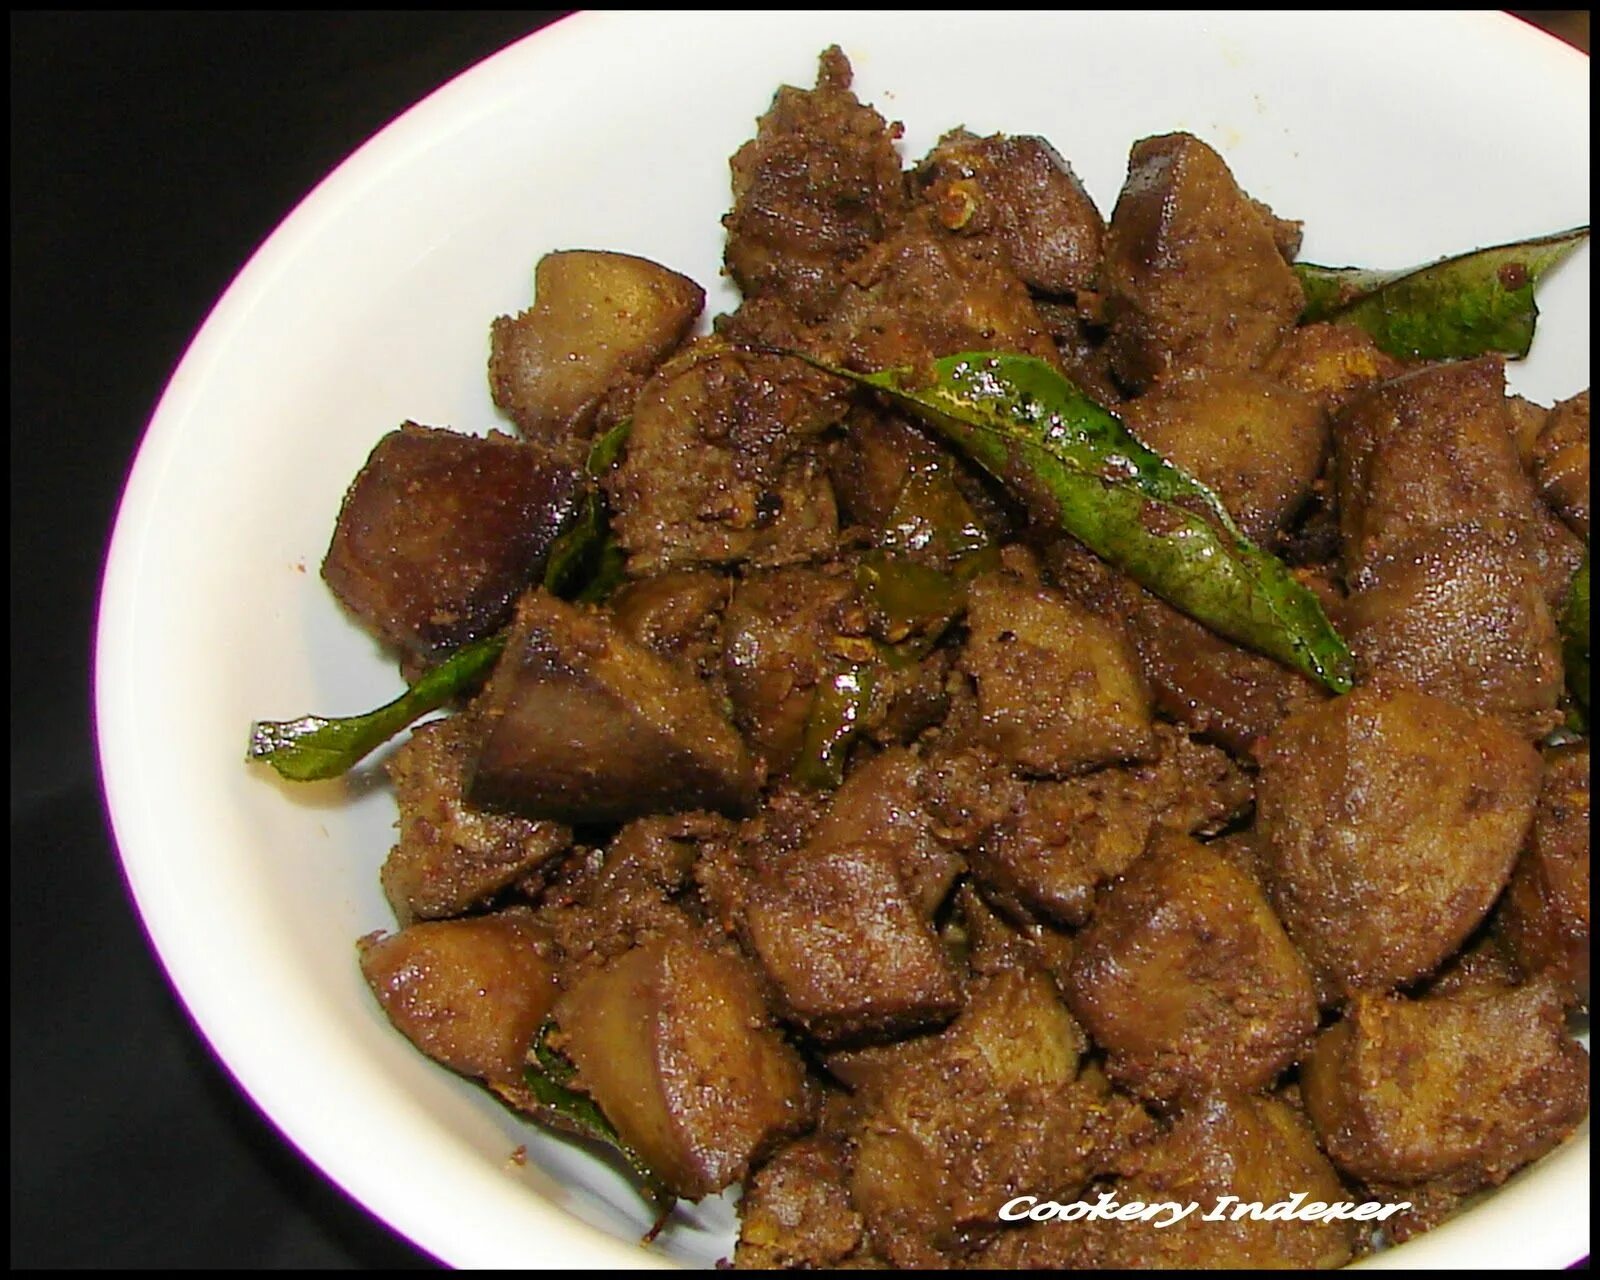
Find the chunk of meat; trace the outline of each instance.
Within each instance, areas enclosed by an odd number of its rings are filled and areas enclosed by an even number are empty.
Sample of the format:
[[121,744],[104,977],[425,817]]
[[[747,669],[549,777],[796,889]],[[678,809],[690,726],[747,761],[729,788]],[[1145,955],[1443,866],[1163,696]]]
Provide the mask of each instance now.
[[1329,1155],[1343,1170],[1361,1179],[1404,1184],[1439,1179],[1460,1190],[1498,1184],[1518,1168],[1557,1146],[1585,1116],[1588,1103],[1588,1056],[1566,1033],[1560,994],[1547,979],[1501,992],[1412,1000],[1364,993],[1357,995],[1342,1020],[1323,1032],[1302,1072],[1302,1090],[1308,1112]]
[[813,1105],[802,1060],[770,1024],[755,978],[737,956],[691,937],[662,938],[637,947],[577,983],[555,1006],[557,1029],[550,1043],[577,1066],[577,1085],[590,1094],[621,1137],[673,1193],[696,1200],[742,1179],[756,1160],[779,1141],[809,1126]]
[[1151,756],[1154,748],[1149,697],[1134,651],[1115,622],[1097,617],[1064,595],[1045,587],[1033,587],[1001,572],[982,575],[969,586],[969,638],[960,663],[976,683],[979,718],[976,737],[1026,773],[1059,777],[1098,765]]
[[1230,370],[1200,373],[1166,383],[1123,406],[1123,419],[1142,441],[1213,490],[1249,538],[1264,544],[1288,522],[1306,502],[1323,465],[1329,438],[1325,417],[1311,398],[1259,374]]
[[1361,679],[1384,675],[1471,710],[1507,717],[1531,737],[1540,737],[1559,721],[1555,709],[1564,687],[1560,637],[1535,566],[1517,549],[1484,537],[1480,530],[1458,526],[1417,535],[1358,573],[1341,611],[1341,630],[1356,657]]
[[1125,871],[1143,852],[1155,828],[1211,834],[1250,806],[1251,782],[1221,749],[1191,741],[1187,735],[1166,725],[1155,726],[1161,752],[1155,761],[1102,769],[1078,778],[1029,784],[1016,807],[985,835],[971,856],[975,875],[1016,914],[1037,913],[1069,924],[1080,925],[1090,918],[1098,886]]
[[1588,540],[1590,528],[1589,394],[1588,389],[1555,406],[1540,433],[1534,448],[1534,473],[1540,493],[1578,537]]
[[699,678],[711,678],[720,668],[721,620],[734,584],[727,578],[708,571],[673,571],[653,577],[628,581],[608,601],[619,628],[633,640]]
[[646,814],[705,808],[741,812],[754,804],[759,786],[757,770],[736,731],[725,719],[708,689],[626,636],[601,612],[564,603],[539,590],[521,602],[505,651],[480,702],[486,728],[466,791],[470,804],[566,822],[615,822]]
[[1144,856],[1103,892],[1090,925],[1079,935],[1065,991],[1069,1005],[1107,1055],[1107,1069],[1113,1080],[1146,1097],[1168,1102],[1221,1089],[1259,1090],[1301,1057],[1318,1025],[1317,1001],[1311,976],[1255,881],[1223,857],[1183,835],[1157,832]]
[[907,199],[900,161],[893,145],[901,126],[891,125],[850,91],[853,70],[836,45],[823,52],[814,90],[780,87],[755,136],[732,156],[733,208],[723,221],[728,233],[726,259],[729,273],[747,295],[773,295],[810,320],[826,316],[839,289],[844,268],[903,219]]
[[1485,538],[1521,549],[1537,566],[1547,599],[1558,602],[1581,556],[1581,543],[1542,505],[1518,459],[1505,392],[1504,365],[1499,357],[1428,366],[1382,384],[1352,401],[1335,420],[1333,473],[1343,541],[1343,564],[1348,581],[1422,534],[1457,525],[1477,528]]
[[1178,133],[1139,140],[1131,150],[1127,175],[1108,229],[1102,280],[1110,329],[1109,346],[1114,370],[1121,381],[1138,391],[1176,372],[1193,369],[1250,369],[1258,367],[1292,328],[1305,304],[1301,286],[1276,243],[1276,228],[1268,211],[1241,191],[1224,161],[1212,148],[1189,134]]
[[1325,413],[1334,414],[1359,393],[1404,373],[1405,363],[1382,351],[1368,332],[1353,325],[1319,322],[1294,328],[1261,367],[1263,374],[1310,397]]
[[1355,989],[1388,989],[1426,975],[1447,958],[1478,925],[1504,886],[1533,819],[1541,765],[1535,749],[1499,720],[1471,712],[1406,687],[1368,686],[1292,717],[1273,735],[1264,753],[1257,791],[1257,820],[1271,901],[1329,997]]
[[850,1204],[846,1150],[840,1141],[824,1135],[812,1135],[786,1145],[761,1167],[748,1184],[740,1203],[740,1232],[733,1263],[736,1269],[825,1269],[856,1258],[863,1245],[863,1220]]
[[853,267],[820,338],[852,367],[870,370],[923,364],[935,358],[971,351],[1006,351],[1034,356],[1058,366],[1057,350],[1023,283],[1006,264],[976,244],[949,235],[932,222],[927,210],[921,210],[890,238],[875,246]]
[[1063,539],[1051,545],[1049,556],[1054,579],[1076,599],[1104,617],[1117,618],[1132,643],[1157,710],[1196,734],[1241,755],[1253,754],[1260,742],[1292,712],[1327,696],[1324,690],[1310,679],[1278,663],[1223,638],[1101,562],[1080,545]]
[[555,951],[547,930],[528,909],[515,908],[491,915],[414,924],[391,936],[365,938],[359,947],[362,973],[390,1020],[422,1052],[454,1070],[512,1090],[521,1088],[523,1060],[532,1038],[557,1000]]
[[915,170],[914,180],[941,226],[957,234],[998,248],[1013,270],[1031,289],[1050,294],[1068,294],[1095,287],[1099,272],[1104,220],[1067,162],[1041,137],[996,135],[979,137],[959,128],[945,135]]
[[740,564],[775,565],[827,558],[833,551],[838,527],[835,503],[816,441],[822,432],[843,417],[848,400],[837,383],[794,359],[729,350],[716,339],[706,339],[658,370],[639,393],[625,453],[603,480],[612,511],[612,531],[627,553],[627,573],[640,578],[673,569]]
[[695,282],[650,260],[619,253],[581,250],[549,253],[536,265],[534,306],[514,317],[499,317],[491,326],[490,384],[495,404],[515,422],[524,437],[558,447],[590,435],[601,400],[622,380],[639,382],[683,341],[704,306],[705,293]]
[[946,1032],[906,1048],[898,1061],[865,1084],[850,1185],[852,1201],[865,1219],[874,1252],[898,1266],[942,1265],[966,1253],[996,1228],[999,1207],[1022,1192],[1066,1200],[1096,1174],[1114,1165],[1129,1137],[1149,1122],[1136,1107],[1112,1095],[1102,1075],[1093,1068],[1079,1069],[1084,1038],[1043,975],[1011,971],[979,983],[967,1010]]
[[723,671],[737,724],[771,771],[780,775],[791,767],[798,755],[817,688],[841,663],[852,656],[867,656],[870,649],[861,638],[843,635],[854,590],[850,578],[806,568],[790,567],[751,573],[737,585],[724,620],[722,640]]
[[554,462],[544,451],[499,434],[480,437],[408,424],[381,439],[347,491],[321,571],[338,600],[379,639],[425,661],[434,661],[460,645],[493,633],[508,621],[517,597],[539,576],[550,548],[575,510],[580,484],[577,471]]
[[462,714],[420,726],[392,756],[387,765],[399,811],[399,837],[380,873],[384,891],[400,923],[461,915],[533,873],[571,845],[571,830],[558,823],[484,812],[469,806],[463,796],[464,779],[482,726],[474,715]]
[[1544,754],[1544,770],[1531,839],[1519,860],[1497,916],[1497,932],[1526,973],[1547,973],[1568,1002],[1588,1006],[1590,963],[1590,751],[1587,742],[1547,750]]
[[1348,1263],[1356,1248],[1359,1224],[1345,1219],[1327,1222],[1231,1216],[1241,1205],[1269,1205],[1301,1195],[1300,1203],[1349,1204],[1357,1198],[1347,1193],[1304,1120],[1288,1105],[1275,1099],[1220,1092],[1185,1109],[1169,1131],[1137,1146],[1124,1162],[1129,1174],[1108,1186],[1120,1203],[1198,1205],[1196,1210],[1174,1223],[1168,1213],[1141,1220],[1031,1224],[1005,1234],[985,1258],[983,1266],[1066,1266],[1104,1269],[1327,1269]]

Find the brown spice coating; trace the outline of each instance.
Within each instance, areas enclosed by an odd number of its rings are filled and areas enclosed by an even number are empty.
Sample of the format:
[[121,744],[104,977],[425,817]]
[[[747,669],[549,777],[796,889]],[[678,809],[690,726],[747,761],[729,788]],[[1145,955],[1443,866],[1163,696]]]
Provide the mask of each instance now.
[[639,382],[685,338],[704,305],[705,293],[695,282],[652,261],[624,254],[598,251],[569,251],[547,254],[536,266],[534,306],[516,316],[498,318],[491,327],[490,385],[496,405],[516,423],[523,437],[560,448],[590,435],[601,400],[621,381]]
[[1405,372],[1405,364],[1381,350],[1367,332],[1353,325],[1319,322],[1294,328],[1262,366],[1263,374],[1310,397],[1325,413],[1334,414],[1359,393]]
[[715,338],[695,343],[654,374],[639,393],[627,446],[619,463],[604,478],[616,538],[626,550],[628,575],[641,578],[672,569],[738,564],[776,565],[825,558],[832,553],[838,532],[834,501],[815,438],[843,416],[847,402],[837,383],[793,359],[731,351]]
[[1176,133],[1137,141],[1130,152],[1127,176],[1107,232],[1102,279],[1110,328],[1109,347],[1116,376],[1136,391],[1189,368],[1248,369],[1258,367],[1294,325],[1305,303],[1300,284],[1276,244],[1274,224],[1267,211],[1240,190],[1223,159],[1191,134]]
[[809,1126],[813,1103],[802,1061],[771,1025],[755,979],[738,956],[688,935],[651,940],[588,975],[557,1002],[554,1014],[559,1030],[550,1043],[578,1067],[577,1085],[590,1093],[621,1136],[672,1192],[694,1200],[741,1180],[756,1159],[783,1138]]
[[1045,293],[1062,294],[1093,288],[1098,277],[1105,222],[1067,162],[1041,137],[996,135],[981,138],[959,128],[945,135],[916,169],[912,179],[940,225],[961,236],[997,245],[1016,274],[1032,289]]
[[1531,839],[1520,857],[1496,918],[1497,933],[1525,972],[1547,974],[1569,1003],[1588,1006],[1590,989],[1590,750],[1587,742],[1545,750],[1542,782]]
[[1154,751],[1149,697],[1134,651],[1116,623],[1095,616],[1066,596],[1046,587],[1033,587],[1001,572],[975,578],[969,589],[969,637],[960,665],[976,681],[979,719],[975,738],[1028,774],[1059,777],[1098,765],[1149,757]]
[[424,1053],[460,1073],[512,1088],[521,1086],[523,1060],[528,1044],[556,1001],[555,956],[548,929],[529,910],[516,908],[491,915],[414,924],[391,936],[363,939],[359,950],[362,973],[391,1022]]
[[811,1135],[784,1146],[749,1180],[740,1203],[740,1233],[732,1265],[739,1269],[811,1269],[832,1267],[858,1256],[863,1242],[863,1220],[851,1205],[847,1187],[847,1153],[840,1141],[824,1135]]
[[703,808],[740,812],[754,805],[760,780],[753,760],[707,688],[624,635],[607,616],[536,591],[521,602],[503,655],[479,703],[486,727],[467,789],[468,801],[478,806],[567,822],[615,822],[642,815]]
[[1072,780],[1030,783],[1016,808],[986,834],[971,856],[975,876],[1016,914],[1036,913],[1073,925],[1085,923],[1094,908],[1095,891],[1102,883],[1122,873],[1140,856],[1155,828],[1211,834],[1250,806],[1252,784],[1221,749],[1198,743],[1169,726],[1156,725],[1160,755],[1152,762],[1105,768]]
[[458,916],[484,904],[493,896],[542,867],[571,844],[571,829],[557,823],[483,812],[468,805],[463,798],[464,781],[481,727],[473,715],[462,714],[420,726],[386,763],[399,811],[399,838],[381,870],[382,886],[399,922]]
[[1518,989],[1417,1000],[1358,993],[1342,1020],[1322,1033],[1302,1073],[1302,1089],[1309,1114],[1329,1155],[1343,1170],[1361,1179],[1404,1184],[1440,1179],[1459,1190],[1498,1184],[1518,1168],[1555,1147],[1584,1118],[1588,1103],[1588,1056],[1566,1033],[1560,994],[1547,979]]
[[1173,380],[1123,406],[1122,418],[1142,441],[1213,490],[1249,538],[1264,545],[1302,508],[1323,466],[1329,439],[1325,417],[1312,398],[1259,374],[1226,369]]
[[1380,385],[1350,402],[1334,422],[1335,457],[1332,471],[1341,526],[1345,575],[1350,581],[1419,536],[1448,526],[1474,527],[1486,539],[1521,549],[1535,563],[1548,600],[1558,602],[1582,555],[1581,543],[1542,505],[1519,462],[1505,392],[1503,359],[1489,358],[1428,366]]
[[1170,831],[1155,833],[1145,855],[1102,893],[1092,922],[1079,936],[1065,990],[1069,1005],[1107,1055],[1107,1073],[1139,1095],[1166,1102],[1221,1089],[1257,1090],[1269,1084],[1301,1055],[1317,1026],[1317,1004],[1311,976],[1255,881],[1224,858],[1185,836]]
[[729,273],[747,295],[770,295],[788,304],[801,316],[815,320],[827,314],[840,286],[844,268],[902,220],[907,201],[900,161],[893,144],[901,131],[849,92],[853,72],[837,45],[823,52],[814,90],[780,87],[755,136],[732,156],[733,207],[723,221],[727,231],[726,262]]
[[1505,884],[1532,821],[1541,765],[1535,749],[1498,720],[1462,709],[1407,687],[1367,687],[1292,717],[1279,728],[1265,748],[1257,791],[1257,821],[1271,900],[1296,944],[1310,963],[1326,998],[1357,989],[1388,989],[1424,976],[1445,960],[1480,923]]
[[1554,712],[1564,686],[1560,636],[1535,566],[1518,550],[1487,538],[1477,528],[1457,526],[1418,534],[1354,576],[1351,594],[1341,607],[1340,628],[1357,659],[1362,680],[1382,675],[1469,709],[1508,718],[1531,737],[1543,736],[1559,719]]
[[684,671],[701,678],[709,678],[720,668],[720,622],[734,584],[727,578],[708,571],[674,571],[648,578],[632,580],[619,588],[608,602],[618,627],[631,638]]
[[1534,474],[1541,495],[1579,537],[1588,540],[1590,528],[1589,393],[1588,389],[1552,408],[1533,449]]
[[539,574],[550,547],[574,511],[579,491],[577,471],[554,462],[546,452],[499,434],[479,437],[407,423],[381,440],[348,489],[321,573],[336,597],[377,638],[419,658],[433,662],[462,644],[492,634],[508,620],[516,599]]

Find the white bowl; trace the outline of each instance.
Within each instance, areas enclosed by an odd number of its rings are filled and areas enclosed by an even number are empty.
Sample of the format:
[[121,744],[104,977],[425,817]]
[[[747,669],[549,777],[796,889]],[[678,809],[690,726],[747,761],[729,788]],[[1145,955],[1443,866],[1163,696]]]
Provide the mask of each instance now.
[[[951,126],[1047,135],[1109,211],[1134,138],[1184,128],[1215,143],[1249,192],[1306,223],[1305,258],[1390,267],[1588,221],[1588,59],[1501,15],[1016,13],[806,13],[590,14],[569,18],[481,64],[396,121],[305,199],[237,277],[188,351],[155,414],[124,497],[103,589],[96,673],[101,758],[126,872],[167,971],[216,1052],[285,1135],[360,1202],[429,1252],[454,1265],[708,1264],[732,1251],[732,1209],[711,1203],[647,1251],[635,1243],[648,1217],[621,1177],[586,1152],[523,1124],[477,1089],[428,1062],[389,1028],[356,971],[354,939],[391,923],[376,876],[391,841],[392,799],[370,780],[292,788],[243,763],[245,729],[253,717],[364,710],[399,691],[394,667],[343,616],[316,574],[344,488],[378,438],[406,418],[476,431],[497,423],[484,378],[489,319],[527,305],[537,257],[563,246],[624,250],[660,260],[709,286],[712,312],[735,302],[719,271],[730,156],[780,83],[811,84],[817,52],[836,40],[854,60],[860,97],[908,125],[903,154],[912,159]],[[1588,1251],[1587,1126],[1582,1135],[1469,1214],[1377,1261],[1396,1266],[1564,1265]],[[1548,283],[1534,357],[1512,370],[1514,387],[1546,402],[1588,386],[1588,249]]]

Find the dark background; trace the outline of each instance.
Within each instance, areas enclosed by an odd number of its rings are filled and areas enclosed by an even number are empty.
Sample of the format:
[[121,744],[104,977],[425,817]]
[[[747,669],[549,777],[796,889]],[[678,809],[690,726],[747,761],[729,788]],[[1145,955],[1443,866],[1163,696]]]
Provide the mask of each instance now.
[[[393,116],[487,54],[555,18],[554,12],[266,15],[12,15],[12,463],[11,620],[12,668],[11,1259],[13,1266],[374,1267],[431,1265],[330,1186],[258,1115],[213,1060],[172,996],[128,904],[104,817],[91,734],[89,675],[97,584],[117,497],[146,420],[189,339],[247,257],[320,178]],[[1562,32],[1587,47],[1587,12],[1536,11],[1567,23]]]

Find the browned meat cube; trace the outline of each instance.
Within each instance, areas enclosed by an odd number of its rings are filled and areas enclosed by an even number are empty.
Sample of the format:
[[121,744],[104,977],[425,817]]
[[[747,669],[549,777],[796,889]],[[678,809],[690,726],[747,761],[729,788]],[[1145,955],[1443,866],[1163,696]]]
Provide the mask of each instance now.
[[1366,389],[1404,373],[1405,364],[1381,350],[1366,331],[1349,324],[1315,323],[1293,329],[1262,366],[1264,374],[1309,396],[1325,413],[1334,413]]
[[522,601],[503,655],[479,703],[486,727],[468,786],[468,801],[478,806],[567,822],[615,822],[646,814],[706,808],[740,812],[754,803],[759,785],[756,767],[707,688],[623,634],[603,613],[564,603],[539,590]]
[[1264,754],[1257,790],[1257,823],[1272,902],[1318,977],[1325,997],[1356,989],[1388,989],[1424,976],[1446,959],[1478,925],[1504,886],[1533,818],[1541,768],[1536,750],[1504,724],[1405,687],[1367,687],[1292,717],[1273,735]]
[[858,1097],[864,1115],[854,1136],[851,1200],[865,1220],[874,1252],[900,1267],[948,1264],[996,1229],[999,1208],[1023,1189],[1042,1198],[1068,1199],[1091,1177],[1114,1166],[1129,1136],[1149,1123],[1139,1109],[1113,1094],[1096,1069],[1080,1069],[1083,1037],[1044,975],[1012,971],[980,982],[965,1013],[943,1034],[903,1048],[898,1062],[869,1078]]
[[1503,990],[1520,984],[1523,974],[1514,960],[1492,931],[1481,930],[1477,937],[1442,966],[1436,974],[1415,990],[1415,994],[1431,997],[1471,993],[1485,994]]
[[737,585],[723,623],[723,671],[737,724],[773,773],[785,773],[796,760],[817,688],[848,654],[840,648],[847,640],[840,632],[854,590],[851,579],[806,568],[792,567],[752,573]]
[[981,138],[959,128],[945,135],[918,167],[914,177],[940,225],[956,233],[999,248],[1017,275],[1031,288],[1048,294],[1067,294],[1095,287],[1099,271],[1104,221],[1068,163],[1041,137],[996,135]]
[[932,839],[930,819],[914,804],[919,768],[908,752],[890,752],[853,772],[806,839],[769,839],[752,850],[731,913],[742,937],[776,989],[783,1014],[819,1039],[831,1042],[892,1033],[946,1020],[961,1007],[958,976],[929,921],[960,865]]
[[1380,385],[1351,402],[1335,420],[1333,473],[1342,534],[1344,569],[1349,580],[1419,536],[1444,527],[1462,525],[1478,528],[1486,538],[1520,548],[1536,563],[1548,600],[1559,600],[1581,556],[1581,544],[1543,505],[1519,462],[1500,357],[1428,366]]
[[1299,1058],[1317,1027],[1318,1009],[1311,976],[1254,880],[1220,855],[1182,835],[1166,831],[1153,836],[1149,851],[1102,894],[1091,923],[1079,936],[1066,988],[1068,1002],[1096,1042],[1107,1050],[1107,1073],[1139,1095],[1168,1102],[1220,1089],[1254,1090],[1266,1086]]
[[[1198,1209],[1168,1226],[1154,1225],[1165,1220],[1091,1223],[1092,1265],[1107,1269],[1328,1269],[1351,1260],[1361,1226],[1350,1220],[1315,1221],[1232,1218],[1240,1203],[1270,1205],[1301,1195],[1300,1205],[1352,1203],[1360,1198],[1346,1192],[1333,1167],[1318,1148],[1310,1127],[1294,1109],[1277,1099],[1220,1092],[1185,1109],[1170,1131],[1135,1149],[1126,1162],[1130,1176],[1110,1185],[1120,1202],[1197,1204]],[[1221,1220],[1207,1220],[1221,1205]],[[1041,1231],[1065,1224],[1044,1223]]]
[[462,915],[538,869],[570,845],[571,830],[557,823],[482,812],[467,805],[463,797],[464,778],[482,723],[468,713],[420,726],[387,762],[399,810],[399,839],[382,868],[383,888],[402,926],[416,919]]
[[1109,226],[1102,280],[1111,332],[1109,340],[1113,366],[1120,379],[1137,391],[1175,372],[1191,369],[1251,369],[1259,366],[1294,325],[1305,303],[1301,287],[1275,241],[1276,226],[1268,211],[1242,193],[1221,156],[1188,133],[1146,138],[1131,148],[1127,177]]
[[808,319],[819,319],[828,312],[839,287],[844,267],[901,221],[907,202],[900,161],[893,144],[901,131],[850,93],[852,73],[848,60],[836,46],[822,53],[815,90],[780,87],[754,138],[732,156],[733,208],[724,220],[728,232],[726,260],[729,273],[747,295],[774,295]]
[[1252,784],[1222,750],[1191,741],[1183,732],[1158,724],[1159,758],[1153,763],[1106,768],[1073,780],[1029,784],[1019,806],[986,835],[971,856],[975,875],[1016,914],[1035,912],[1071,924],[1083,924],[1092,912],[1097,886],[1126,870],[1141,855],[1155,827],[1210,834],[1249,806]]
[[818,1134],[788,1144],[754,1174],[740,1202],[740,1232],[733,1265],[740,1269],[808,1269],[833,1267],[859,1254],[863,1239],[863,1221],[849,1201],[846,1153],[842,1143]]
[[321,573],[340,602],[381,640],[419,658],[432,661],[465,642],[491,634],[507,622],[517,597],[539,576],[550,547],[575,509],[580,483],[576,470],[554,464],[544,452],[499,434],[479,437],[407,424],[381,440],[347,492]]
[[554,951],[548,931],[529,910],[518,908],[487,916],[414,924],[391,936],[363,939],[360,954],[362,972],[391,1022],[424,1053],[454,1070],[514,1091],[521,1089],[523,1061],[530,1042],[557,1000]]
[[1542,429],[1534,448],[1534,472],[1540,492],[1577,535],[1588,540],[1590,529],[1589,394],[1588,389],[1554,407]]
[[976,736],[1022,770],[1034,775],[1061,776],[1102,764],[1149,757],[1154,750],[1149,699],[1135,653],[1117,624],[1098,617],[1054,590],[1032,587],[1008,575],[995,573],[976,578],[969,589],[969,639],[960,662],[976,683],[980,720]]
[[1357,658],[1362,679],[1383,675],[1469,709],[1508,718],[1531,737],[1543,736],[1558,720],[1555,709],[1563,687],[1560,635],[1533,565],[1521,552],[1484,536],[1480,530],[1458,526],[1418,535],[1354,576],[1351,595],[1341,610],[1341,630]]
[[770,1024],[754,977],[738,957],[686,936],[650,941],[582,979],[555,1007],[558,1031],[550,1043],[576,1065],[578,1085],[590,1094],[621,1137],[672,1192],[696,1200],[743,1178],[753,1162],[783,1138],[809,1126],[813,1107],[802,1061]]
[[729,578],[706,571],[677,571],[625,583],[608,601],[619,628],[638,643],[700,678],[711,677],[719,669],[721,619],[733,586]]
[[1323,413],[1309,397],[1258,374],[1230,370],[1203,373],[1170,382],[1126,404],[1122,411],[1127,424],[1142,441],[1213,490],[1249,538],[1264,544],[1302,508],[1323,466],[1329,435]]
[[1590,987],[1590,752],[1587,742],[1545,751],[1543,779],[1530,843],[1519,860],[1496,918],[1499,934],[1526,973],[1547,973],[1569,1002],[1588,1006]]
[[612,530],[628,554],[627,573],[640,578],[672,569],[738,564],[775,565],[826,558],[834,549],[838,525],[833,496],[815,438],[844,416],[847,400],[836,383],[794,359],[730,351],[714,338],[693,345],[650,378],[638,396],[626,451],[604,480],[613,515]]
[[1050,548],[1052,574],[1065,590],[1100,615],[1118,619],[1133,644],[1157,710],[1197,734],[1242,755],[1252,754],[1262,739],[1295,710],[1327,696],[1315,682],[1266,657],[1238,646],[1173,608],[1123,574],[1111,570],[1077,544],[1062,540]]
[[515,317],[501,317],[492,324],[489,375],[495,403],[515,422],[524,437],[557,446],[590,435],[601,399],[622,380],[640,381],[685,338],[704,305],[705,293],[694,281],[646,259],[613,252],[567,251],[548,254],[536,265],[534,306]]
[[1472,993],[1419,1001],[1358,993],[1342,1020],[1322,1033],[1300,1076],[1306,1107],[1330,1156],[1345,1171],[1361,1179],[1406,1184],[1439,1178],[1460,1191],[1495,1184],[1560,1143],[1584,1117],[1588,1103],[1588,1055],[1567,1035],[1560,996],[1548,979],[1488,995]]
[[966,351],[1004,351],[1032,355],[1059,366],[1057,350],[1023,282],[1006,265],[977,245],[949,235],[935,224],[926,210],[919,210],[892,237],[875,246],[852,268],[823,333],[828,343],[838,347],[845,361],[854,367],[873,370],[917,364]]

